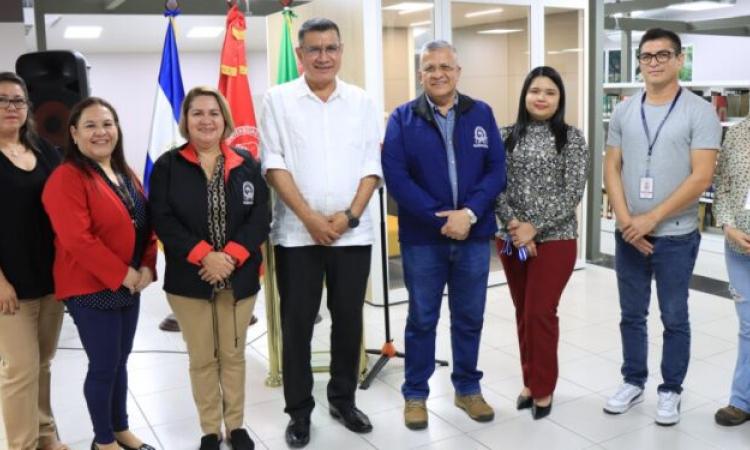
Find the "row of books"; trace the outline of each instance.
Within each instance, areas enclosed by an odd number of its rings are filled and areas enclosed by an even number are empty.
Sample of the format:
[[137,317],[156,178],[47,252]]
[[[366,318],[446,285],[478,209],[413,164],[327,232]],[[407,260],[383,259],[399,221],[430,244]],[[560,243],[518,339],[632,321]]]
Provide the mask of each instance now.
[[[727,121],[731,118],[740,118],[750,115],[750,90],[746,89],[727,89],[722,93],[709,91],[706,95],[704,91],[696,90],[692,90],[714,105],[719,119],[723,122]],[[630,96],[612,93],[604,94],[603,101],[603,114],[605,118],[609,118],[617,105]]]

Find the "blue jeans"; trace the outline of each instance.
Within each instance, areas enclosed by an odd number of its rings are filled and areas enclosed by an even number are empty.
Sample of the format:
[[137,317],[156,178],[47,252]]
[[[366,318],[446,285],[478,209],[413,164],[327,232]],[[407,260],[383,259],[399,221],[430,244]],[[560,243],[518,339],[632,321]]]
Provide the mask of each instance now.
[[739,321],[739,335],[738,354],[731,391],[730,404],[746,412],[750,412],[750,255],[738,253],[725,244],[725,257],[729,279]]
[[127,361],[132,349],[139,312],[139,302],[132,306],[113,310],[101,310],[77,305],[73,302],[65,302],[77,328],[80,338],[89,360],[88,370],[84,385],[84,392],[97,443],[107,444],[115,441],[114,432],[128,430],[127,399],[128,382],[127,377]]
[[687,371],[690,355],[690,329],[688,307],[689,284],[698,252],[701,236],[697,230],[684,235],[651,237],[646,238],[654,245],[654,252],[649,256],[643,255],[633,246],[624,241],[620,232],[616,232],[616,247],[615,266],[617,275],[621,312],[620,328],[623,348],[623,363],[621,371],[625,382],[643,388],[648,375],[647,360],[647,319],[651,294],[651,280],[655,279],[661,319],[664,326],[661,370],[663,381],[658,390],[680,393]]
[[402,394],[407,399],[426,399],[429,394],[428,381],[435,369],[435,349],[436,329],[439,319],[444,287],[448,284],[448,298],[451,315],[451,339],[453,358],[453,371],[451,377],[456,393],[460,396],[481,393],[479,382],[483,374],[477,368],[478,352],[483,323],[489,269],[490,245],[489,240],[472,240],[428,245],[417,245],[401,244],[401,250],[405,281],[409,296],[409,309],[405,333],[405,381],[402,387]]

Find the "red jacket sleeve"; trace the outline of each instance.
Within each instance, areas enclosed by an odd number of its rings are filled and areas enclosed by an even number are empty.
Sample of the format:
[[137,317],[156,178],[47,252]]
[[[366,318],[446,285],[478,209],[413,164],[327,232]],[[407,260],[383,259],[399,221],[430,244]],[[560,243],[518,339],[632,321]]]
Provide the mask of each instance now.
[[109,248],[92,231],[91,214],[88,205],[85,176],[73,167],[64,165],[55,170],[48,180],[43,191],[42,200],[54,230],[59,247],[68,253],[81,267],[103,283],[110,290],[117,290],[127,274],[128,265]]

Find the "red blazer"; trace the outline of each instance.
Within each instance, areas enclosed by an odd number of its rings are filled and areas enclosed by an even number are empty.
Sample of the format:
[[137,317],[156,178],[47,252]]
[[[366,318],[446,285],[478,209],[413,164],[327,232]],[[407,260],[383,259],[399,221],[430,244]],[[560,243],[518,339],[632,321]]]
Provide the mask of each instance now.
[[[89,294],[108,289],[114,291],[120,287],[125,277],[132,258],[135,242],[135,231],[125,205],[100,176],[94,173],[89,177],[71,163],[64,163],[53,172],[46,183],[42,196],[42,201],[51,221],[55,236],[55,258],[53,268],[56,298],[63,300],[71,296]],[[155,235],[153,231],[140,266],[149,267],[156,277],[155,267],[157,248]]]

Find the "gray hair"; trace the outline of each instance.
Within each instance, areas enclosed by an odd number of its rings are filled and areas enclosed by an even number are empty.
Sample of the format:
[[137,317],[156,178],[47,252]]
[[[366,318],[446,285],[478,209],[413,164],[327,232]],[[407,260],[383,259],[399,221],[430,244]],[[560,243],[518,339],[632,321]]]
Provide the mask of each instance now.
[[450,49],[454,55],[458,60],[458,56],[456,48],[452,44],[445,40],[433,40],[426,43],[421,47],[420,52],[420,61],[425,54],[438,50],[443,49]]

